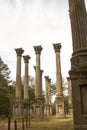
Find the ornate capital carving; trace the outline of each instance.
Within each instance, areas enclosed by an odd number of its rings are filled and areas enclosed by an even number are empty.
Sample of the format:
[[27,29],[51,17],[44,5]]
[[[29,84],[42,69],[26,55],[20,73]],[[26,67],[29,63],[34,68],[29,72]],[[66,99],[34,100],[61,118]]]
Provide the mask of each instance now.
[[41,54],[41,52],[43,48],[42,49],[41,45],[37,46],[34,46],[35,53],[37,54]]
[[77,71],[80,67],[80,58],[76,57],[77,58],[72,58],[71,61],[71,69],[77,69]]
[[61,47],[61,43],[55,43],[57,44],[53,44],[53,45],[55,52],[60,52]]
[[51,81],[51,79],[48,79],[49,84]]
[[40,70],[41,76],[44,71],[42,70]]
[[16,49],[15,49],[17,56],[21,56],[23,54],[24,50],[22,48],[18,48]]
[[49,76],[44,76],[44,77],[47,81],[49,78]]
[[28,55],[24,55],[26,56],[23,56],[24,60],[25,63],[29,63],[29,59],[32,58]]

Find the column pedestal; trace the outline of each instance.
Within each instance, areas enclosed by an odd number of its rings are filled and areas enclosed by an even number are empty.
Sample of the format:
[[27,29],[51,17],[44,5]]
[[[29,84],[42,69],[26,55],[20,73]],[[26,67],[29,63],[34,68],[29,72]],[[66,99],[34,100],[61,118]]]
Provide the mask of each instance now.
[[46,116],[50,116],[50,105],[45,105],[44,108],[44,115]]
[[[78,54],[77,56],[73,57],[72,56],[71,63],[72,67],[71,71],[69,71],[70,76],[72,83],[72,90],[73,104],[74,112],[73,110],[74,124],[74,130],[87,130],[87,59],[86,61],[87,57],[87,50],[85,54],[85,51],[80,51],[84,53],[83,54],[79,53]],[[79,62],[76,62],[77,61]]]
[[56,99],[56,118],[65,118],[65,111],[64,107],[65,107],[64,97],[62,96],[57,96]]
[[44,111],[44,107],[43,103],[42,98],[36,98],[36,102],[35,100],[33,107],[34,105],[34,114],[33,112],[34,116],[34,119],[40,120],[43,119]]

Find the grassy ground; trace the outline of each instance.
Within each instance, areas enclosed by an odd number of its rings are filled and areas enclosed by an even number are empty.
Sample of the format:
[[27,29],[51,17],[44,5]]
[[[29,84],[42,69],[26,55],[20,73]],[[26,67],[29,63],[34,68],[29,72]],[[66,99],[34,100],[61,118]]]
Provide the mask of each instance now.
[[[26,125],[25,123],[24,129],[23,129],[22,124],[23,123],[19,122],[17,124],[17,130],[68,130],[73,130],[73,118],[71,116],[67,116],[69,117],[66,117],[66,119],[57,119],[54,117],[46,117],[41,121],[36,120],[32,120],[31,119],[30,124],[26,129]],[[0,126],[0,130],[8,130],[8,128],[6,120],[5,121],[1,121]],[[11,126],[11,130],[15,130],[14,124],[12,120]]]

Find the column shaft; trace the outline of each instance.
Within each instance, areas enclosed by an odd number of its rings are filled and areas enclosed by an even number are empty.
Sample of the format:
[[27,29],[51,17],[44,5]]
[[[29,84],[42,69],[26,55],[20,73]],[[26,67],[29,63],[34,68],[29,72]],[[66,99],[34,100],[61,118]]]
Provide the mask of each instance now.
[[45,82],[46,94],[46,104],[49,104],[49,100],[48,93],[48,88],[49,84],[48,81],[49,77],[47,76],[45,76]]
[[60,57],[60,53],[61,45],[60,43],[55,43],[57,44],[53,44],[54,49],[56,54],[56,88],[57,92],[56,99],[56,117],[59,118],[65,118],[65,106],[63,94],[62,86],[62,82],[61,69]]
[[41,78],[40,65],[40,56],[42,49],[43,48],[39,45],[40,46],[34,46],[34,48],[36,55],[36,75],[35,88],[35,96],[36,98],[41,97]]
[[17,48],[19,49],[15,49],[15,50],[17,54],[17,60],[16,73],[16,97],[17,99],[21,99],[22,98],[21,95],[22,97],[21,90],[21,56],[24,51],[22,48]]
[[29,83],[29,76],[28,71],[29,71],[28,67],[29,59],[30,59],[29,55],[25,55],[27,56],[23,56],[25,64],[25,69],[24,82],[24,99],[27,99],[28,101],[29,97],[28,89]]
[[83,0],[69,0],[69,5],[71,25],[73,45],[73,52],[71,60],[71,70],[69,72],[72,86],[72,90],[73,106],[74,112],[73,110],[74,124],[74,130],[86,130],[87,128],[87,117],[86,119],[87,113],[87,105],[86,101],[87,97],[87,14],[85,6],[85,1]]
[[62,81],[61,70],[60,57],[60,52],[56,52],[56,83],[57,93],[58,95],[62,95]]
[[86,46],[87,40],[87,35],[86,37],[87,33],[87,15],[85,6],[84,1],[85,0],[79,0],[81,1],[77,0],[69,0],[69,7],[71,22],[72,35],[73,45],[73,50],[74,52],[77,51],[82,48],[83,49],[87,48],[87,44]]
[[41,81],[40,68],[40,54],[36,54],[36,97],[40,97],[41,95],[41,91],[39,90],[41,90],[40,86],[41,88]]
[[58,44],[53,44],[54,50],[55,50],[56,58],[56,84],[57,96],[61,96],[63,94],[62,91],[62,82],[61,69],[60,56],[60,52],[61,46],[60,42],[59,44],[57,43]]
[[67,77],[68,87],[68,104],[71,105],[72,105],[72,101],[71,88],[71,81],[69,77]]
[[41,89],[40,91],[41,95],[42,98],[42,76],[43,70],[40,70],[40,74],[41,80],[40,78],[41,82],[40,80],[41,84],[41,88],[40,86]]
[[49,105],[51,105],[51,89],[50,85],[51,79],[48,79],[48,93]]

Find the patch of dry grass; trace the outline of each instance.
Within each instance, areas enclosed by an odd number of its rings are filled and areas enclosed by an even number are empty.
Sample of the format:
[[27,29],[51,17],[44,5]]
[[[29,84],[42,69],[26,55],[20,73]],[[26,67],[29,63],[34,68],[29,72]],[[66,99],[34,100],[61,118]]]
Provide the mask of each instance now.
[[[65,119],[56,119],[56,118],[52,116],[53,117],[46,117],[42,120],[40,121],[31,119],[30,124],[31,125],[26,128],[26,122],[25,125],[24,130],[73,130],[73,118],[70,116],[69,116]],[[7,130],[7,126],[6,119],[4,122],[3,120],[0,124],[0,130]],[[16,130],[23,130],[22,125],[22,123],[18,121],[17,126],[18,129]],[[11,126],[11,130],[15,130],[13,121],[12,120]]]

